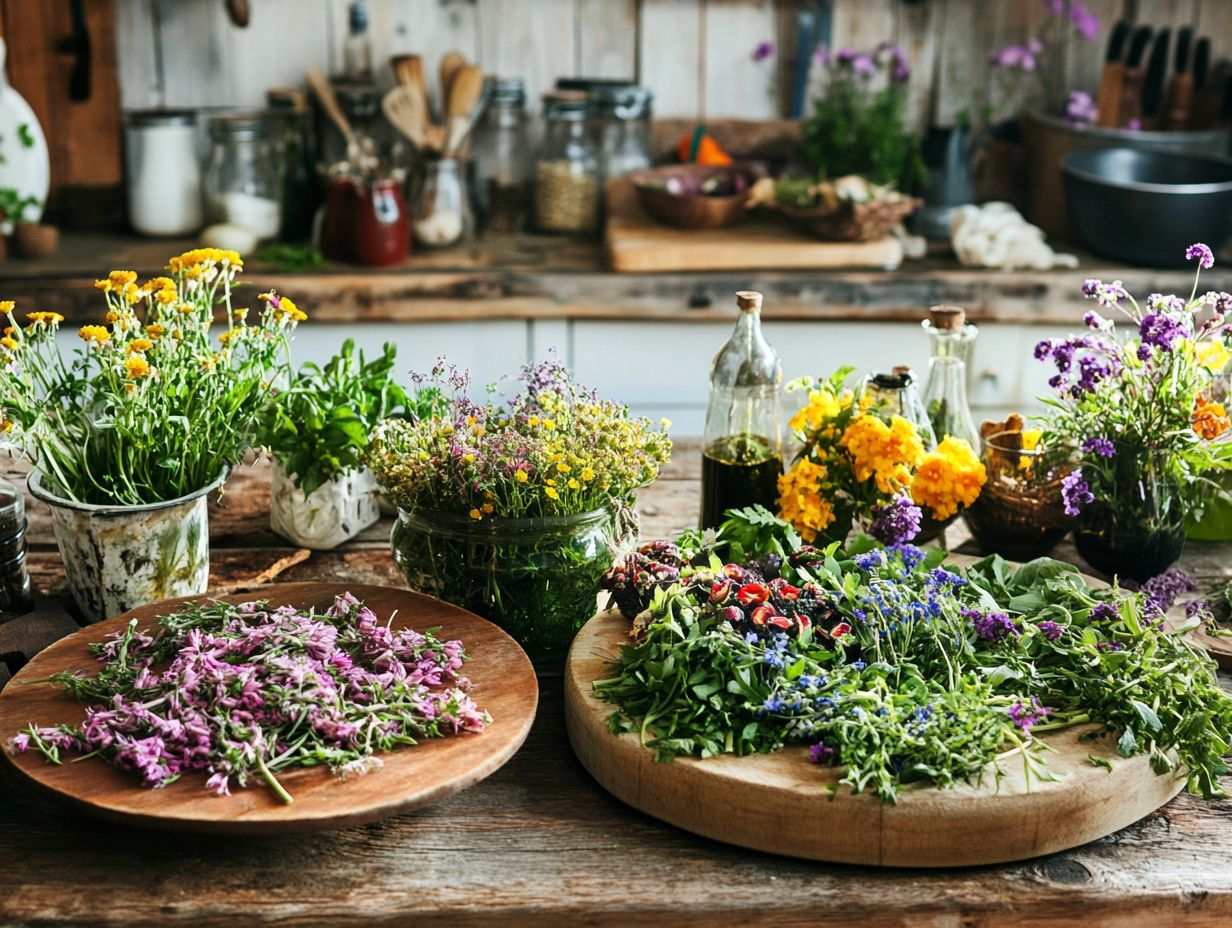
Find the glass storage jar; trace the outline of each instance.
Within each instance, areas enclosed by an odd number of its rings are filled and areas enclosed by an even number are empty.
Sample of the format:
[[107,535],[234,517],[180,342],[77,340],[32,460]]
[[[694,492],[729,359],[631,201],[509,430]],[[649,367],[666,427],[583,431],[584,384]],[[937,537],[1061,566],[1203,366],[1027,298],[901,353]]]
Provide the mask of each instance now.
[[562,91],[544,96],[544,137],[540,148],[536,171],[535,210],[537,226],[541,231],[592,235],[599,227],[601,176],[598,149],[587,127],[591,110],[586,94],[575,91]]
[[412,218],[415,241],[427,247],[447,247],[456,244],[469,236],[473,224],[466,184],[461,163],[455,159],[442,158],[425,162],[421,179],[413,201]]
[[510,78],[496,81],[489,104],[476,131],[473,143],[473,153],[479,184],[479,197],[485,229],[504,234],[518,232],[525,227],[529,214],[534,163],[525,104],[525,91],[522,79]]
[[596,113],[602,155],[601,166],[604,179],[621,176],[635,170],[647,169],[651,164],[651,126],[652,94],[647,89],[636,86],[617,86],[603,85],[595,88],[591,94]]
[[281,218],[278,169],[269,144],[267,118],[261,113],[219,115],[213,118],[209,127],[212,150],[204,180],[207,215],[210,222],[240,226],[259,240],[273,239],[279,233]]
[[134,230],[146,236],[168,236],[187,235],[200,229],[203,220],[200,161],[197,148],[196,114],[187,110],[148,110],[128,113],[125,140],[128,217]]
[[513,636],[523,646],[539,670],[560,671],[575,634],[595,614],[601,579],[613,563],[614,521],[611,511],[600,509],[575,515],[534,518],[488,518],[477,522],[465,514],[400,511],[391,536],[393,555],[411,588],[454,604],[489,619]]

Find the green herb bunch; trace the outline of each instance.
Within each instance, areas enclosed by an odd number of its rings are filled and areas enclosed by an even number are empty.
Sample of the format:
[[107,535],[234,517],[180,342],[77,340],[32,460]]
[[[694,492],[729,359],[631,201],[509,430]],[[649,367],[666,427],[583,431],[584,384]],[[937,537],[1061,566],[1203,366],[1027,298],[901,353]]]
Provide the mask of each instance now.
[[[1180,768],[1192,791],[1217,796],[1232,735],[1232,699],[1219,688],[1210,659],[1169,628],[1143,595],[1089,588],[1074,567],[1044,558],[1016,569],[994,556],[964,569],[940,564],[946,553],[901,545],[885,549],[860,538],[846,550],[800,546],[777,563],[787,531],[768,532],[763,517],[752,527],[745,513],[732,513],[713,548],[678,552],[684,567],[656,585],[634,643],[622,648],[612,676],[595,684],[596,693],[620,706],[609,722],[615,732],[635,730],[662,762],[679,755],[767,752],[790,744],[809,745],[811,760],[840,768],[833,789],[869,790],[892,803],[903,785],[919,781],[941,786],[1002,776],[1008,751],[1021,759],[1027,779],[1051,778],[1040,733],[1078,725],[1093,743],[1092,763],[1106,767],[1108,749],[1124,757],[1146,754],[1160,775]],[[740,537],[744,565],[725,564],[717,555],[725,535]],[[750,551],[746,542],[761,536],[767,549]]]
[[903,53],[896,46],[884,45],[871,53],[844,49],[828,61],[827,77],[821,94],[815,101],[813,113],[803,124],[802,156],[823,181],[852,175],[861,175],[874,184],[895,185],[907,193],[920,189],[926,176],[918,135],[905,127],[905,113],[909,73]]
[[258,439],[293,478],[295,486],[308,496],[325,483],[361,467],[370,432],[380,420],[388,418],[413,418],[433,412],[442,397],[439,391],[429,388],[411,395],[391,378],[396,361],[396,345],[386,342],[381,357],[368,361],[350,338],[323,367],[312,363],[303,364],[287,388],[279,393],[264,413]]

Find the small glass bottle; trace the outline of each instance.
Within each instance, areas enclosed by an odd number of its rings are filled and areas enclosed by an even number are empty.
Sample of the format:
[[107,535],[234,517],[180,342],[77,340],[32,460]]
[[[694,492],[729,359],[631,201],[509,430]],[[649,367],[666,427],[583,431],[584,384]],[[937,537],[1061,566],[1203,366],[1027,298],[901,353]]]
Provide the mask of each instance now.
[[0,624],[34,610],[31,583],[25,565],[27,551],[25,506],[22,491],[9,479],[0,477]]
[[900,416],[914,425],[925,449],[930,450],[936,447],[937,440],[925,407],[914,385],[914,374],[908,366],[900,365],[894,367],[890,373],[875,372],[867,376],[863,385],[862,399],[869,403],[869,410],[887,418]]
[[930,337],[931,349],[930,371],[924,401],[933,430],[938,440],[951,436],[965,440],[977,451],[979,447],[979,435],[968,405],[966,380],[970,352],[978,336],[978,327],[965,322],[965,310],[955,306],[939,305],[929,308],[929,319],[923,321],[922,326]]
[[214,118],[209,127],[212,150],[204,180],[206,206],[209,222],[241,226],[261,242],[278,236],[281,220],[278,168],[269,146],[266,119],[262,113],[221,115]]
[[782,472],[780,407],[783,370],[778,356],[762,335],[760,320],[762,293],[742,290],[735,295],[741,314],[731,337],[712,362],[710,394],[703,441],[701,529],[718,527],[728,509],[760,505],[777,512],[778,479]]
[[647,89],[636,86],[605,86],[596,87],[592,93],[600,130],[603,175],[605,179],[622,176],[632,171],[648,168],[651,164],[651,113],[653,96]]
[[282,211],[280,235],[283,240],[295,242],[306,241],[312,237],[315,216],[321,201],[321,183],[316,171],[312,153],[309,112],[304,92],[296,88],[274,88],[266,92],[274,129],[273,147],[278,165]]
[[460,162],[454,159],[441,158],[424,163],[424,174],[414,198],[412,210],[414,235],[417,242],[427,247],[447,247],[458,243],[469,236],[473,223],[466,187]]
[[537,164],[535,201],[537,226],[541,231],[582,234],[592,234],[598,230],[601,194],[599,152],[588,130],[588,121],[591,111],[586,94],[574,90],[544,95],[545,130]]
[[530,194],[534,172],[534,159],[529,140],[529,129],[525,107],[525,91],[522,79],[511,78],[496,80],[490,102],[476,131],[473,146],[473,157],[476,163],[480,195],[486,230],[503,234],[517,233],[525,227],[530,209]]
[[368,34],[368,14],[365,0],[353,0],[348,10],[348,33],[343,46],[343,73],[346,78],[354,80],[371,79],[373,74],[373,57],[371,40]]

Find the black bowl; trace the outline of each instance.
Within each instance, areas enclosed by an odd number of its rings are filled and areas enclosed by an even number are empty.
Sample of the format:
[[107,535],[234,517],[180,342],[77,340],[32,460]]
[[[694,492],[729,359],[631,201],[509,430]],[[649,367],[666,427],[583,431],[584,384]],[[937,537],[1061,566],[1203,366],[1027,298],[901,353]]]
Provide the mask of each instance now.
[[1074,151],[1062,159],[1069,222],[1082,243],[1097,254],[1132,264],[1159,267],[1185,266],[1184,252],[1189,245],[1202,241],[1218,251],[1232,232],[1232,160],[1211,156],[1121,148]]

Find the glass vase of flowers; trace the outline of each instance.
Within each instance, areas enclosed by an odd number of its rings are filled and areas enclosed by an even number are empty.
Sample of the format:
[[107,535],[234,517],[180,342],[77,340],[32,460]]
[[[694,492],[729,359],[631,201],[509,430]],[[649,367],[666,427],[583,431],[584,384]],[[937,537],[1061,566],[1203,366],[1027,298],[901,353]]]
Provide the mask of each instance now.
[[[54,312],[27,312],[25,326],[18,322],[12,301],[0,303],[9,323],[0,342],[0,429],[32,459],[31,493],[51,506],[55,531],[73,596],[88,619],[98,620],[147,602],[204,592],[208,584],[209,559],[206,493],[218,486],[248,448],[274,381],[285,368],[291,331],[307,316],[290,300],[271,291],[262,295],[254,323],[246,321],[250,310],[232,306],[232,288],[243,264],[237,252],[198,248],[171,259],[167,275],[140,283],[134,271],[115,271],[95,283],[107,302],[104,324],[84,325],[79,332],[82,345],[70,353],[58,346],[56,337],[64,317]],[[216,307],[226,316],[217,340],[211,333]]]
[[888,412],[844,386],[853,369],[846,366],[824,381],[803,378],[788,385],[789,390],[807,390],[807,401],[788,423],[800,448],[791,467],[779,480],[781,518],[791,523],[805,541],[843,542],[857,523],[871,535],[888,546],[917,539],[925,522],[945,523],[978,498],[986,473],[972,447],[964,440],[946,436],[934,449],[927,448],[918,428],[909,418]]
[[520,389],[511,397],[477,404],[466,396],[470,378],[440,363],[431,374],[431,383],[446,396],[434,414],[415,420],[384,420],[375,431],[365,460],[400,513],[391,538],[395,557],[412,588],[465,607],[496,622],[523,645],[538,668],[560,669],[575,632],[595,613],[601,577],[611,566],[616,548],[626,542],[636,490],[652,481],[671,454],[666,420],[657,427],[574,382],[562,365],[550,360],[523,368]]
[[1086,334],[1039,342],[1035,357],[1056,365],[1050,384],[1057,394],[1044,398],[1051,410],[1044,418],[1045,439],[1054,446],[1065,442],[1073,450],[1076,466],[1061,482],[1066,513],[1076,517],[1074,536],[1079,553],[1097,570],[1141,582],[1158,574],[1181,556],[1188,510],[1215,485],[1212,475],[1232,467],[1232,444],[1225,440],[1231,426],[1224,405],[1211,398],[1216,371],[1211,359],[1222,354],[1232,294],[1213,292],[1198,295],[1199,272],[1214,265],[1210,248],[1196,243],[1185,254],[1199,266],[1190,298],[1154,293],[1141,306],[1118,281],[1086,280],[1082,292],[1102,309],[1121,313],[1130,325],[1121,327],[1095,309],[1085,313]]

